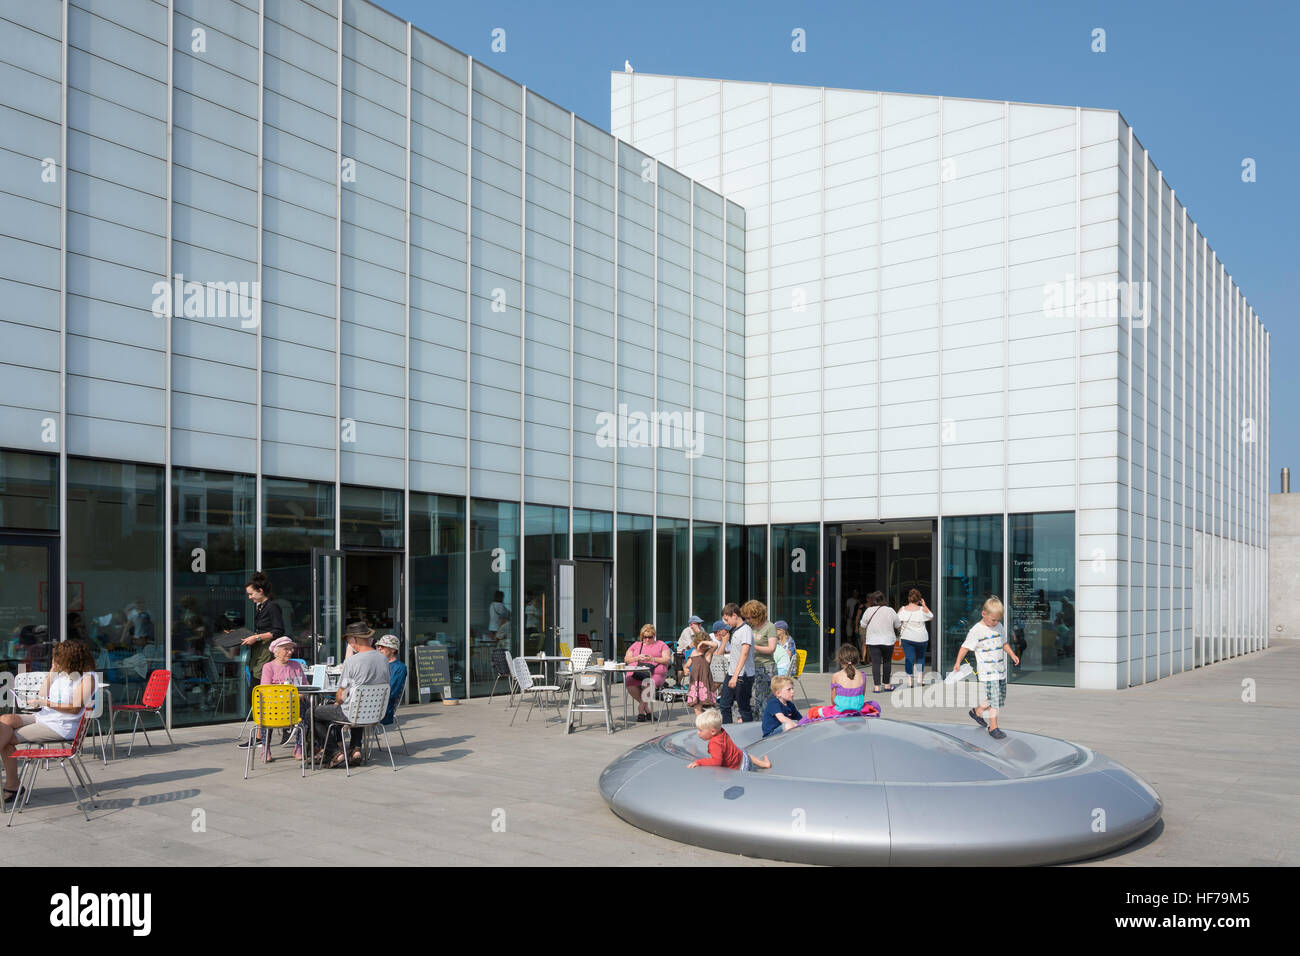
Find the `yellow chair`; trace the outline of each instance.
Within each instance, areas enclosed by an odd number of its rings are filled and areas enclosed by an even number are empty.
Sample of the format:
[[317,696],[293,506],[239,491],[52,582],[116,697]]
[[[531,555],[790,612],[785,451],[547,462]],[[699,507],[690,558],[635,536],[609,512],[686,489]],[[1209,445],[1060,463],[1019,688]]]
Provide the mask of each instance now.
[[[297,687],[292,685],[259,685],[253,688],[251,706],[253,725],[246,757],[245,779],[247,779],[256,747],[254,742],[262,730],[297,728],[300,723],[300,699]],[[302,775],[305,779],[306,740],[302,740],[300,746],[302,770]],[[270,740],[268,735],[267,745],[269,749]]]
[[560,649],[559,656],[566,658],[571,658],[571,649],[569,644],[561,642],[559,646]]
[[800,679],[805,667],[808,652],[803,649],[796,649],[797,665],[797,670],[793,676],[799,685],[800,691],[806,701],[809,699]]

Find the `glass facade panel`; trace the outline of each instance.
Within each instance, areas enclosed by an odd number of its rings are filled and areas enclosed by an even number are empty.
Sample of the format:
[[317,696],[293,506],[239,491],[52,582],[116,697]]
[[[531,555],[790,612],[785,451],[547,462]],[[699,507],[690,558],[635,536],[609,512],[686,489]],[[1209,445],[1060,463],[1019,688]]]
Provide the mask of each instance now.
[[807,671],[822,670],[819,580],[820,558],[820,531],[816,522],[790,525],[773,525],[771,529],[771,601],[769,607],[769,620],[786,620],[798,648],[808,650]]
[[[411,493],[410,571],[408,583],[412,619],[408,629],[410,647],[431,644],[447,647],[453,694],[463,697],[468,693],[466,678],[465,502],[464,497]],[[412,700],[418,700],[413,661],[408,661]]]
[[517,656],[521,643],[515,637],[519,630],[520,608],[517,568],[519,553],[519,504],[475,499],[471,502],[470,551],[470,695],[485,695],[490,692],[494,677],[491,665],[491,651],[499,647]]
[[939,660],[935,664],[936,669],[949,669],[961,644],[971,627],[980,620],[983,602],[991,595],[1002,596],[1003,517],[999,515],[944,518],[941,523],[943,537],[941,554],[943,634]]
[[695,522],[693,530],[693,588],[691,613],[704,619],[706,628],[715,620],[723,604],[722,587],[722,527],[717,524]]
[[348,486],[340,488],[341,548],[402,548],[404,543],[404,530],[402,512],[403,491]]
[[727,552],[725,573],[726,579],[725,592],[722,596],[722,604],[733,601],[740,604],[751,598],[767,603],[767,526],[754,526],[726,525],[726,544]]
[[1009,516],[1010,562],[1011,577],[1008,606],[1009,640],[1021,659],[1020,666],[1011,668],[1008,678],[1015,682],[1074,686],[1075,550],[1075,517],[1073,512]]
[[658,635],[672,644],[692,612],[688,605],[689,598],[691,546],[689,522],[685,519],[661,518],[657,521],[657,595],[655,625]]
[[654,545],[652,537],[652,522],[649,516],[619,513],[618,518],[616,569],[616,634],[611,656],[620,658],[630,644],[636,641],[641,626],[651,622],[653,595],[653,575]]
[[575,558],[594,557],[607,558],[612,556],[612,516],[610,512],[573,509],[573,545]]
[[[310,646],[312,622],[311,553],[313,548],[331,549],[335,547],[334,524],[334,486],[330,484],[267,477],[263,482],[263,527],[262,570],[268,574],[275,602],[281,607],[286,633],[297,641],[300,654]],[[252,606],[247,604],[248,620],[251,625]]]
[[34,530],[57,531],[59,526],[58,491],[58,458],[54,456],[0,450],[0,528]]
[[[165,667],[164,625],[164,469],[153,466],[69,458],[67,552],[69,597],[79,595],[97,665],[111,688],[114,704],[136,702],[151,671]],[[48,653],[39,660],[40,669],[48,668]],[[69,600],[70,609],[78,605],[76,600]],[[29,667],[38,669],[29,656]]]
[[[251,623],[251,609],[243,588],[255,568],[256,524],[256,488],[253,476],[177,468],[173,470],[172,529],[172,624],[171,629],[173,722],[177,725],[243,718],[250,695],[245,670],[250,649],[240,646],[225,649],[212,640],[224,630]],[[301,648],[293,656],[302,657]]]
[[568,508],[526,504],[524,528],[524,588],[523,629],[525,653],[559,653],[551,634],[554,591],[553,559],[568,559]]

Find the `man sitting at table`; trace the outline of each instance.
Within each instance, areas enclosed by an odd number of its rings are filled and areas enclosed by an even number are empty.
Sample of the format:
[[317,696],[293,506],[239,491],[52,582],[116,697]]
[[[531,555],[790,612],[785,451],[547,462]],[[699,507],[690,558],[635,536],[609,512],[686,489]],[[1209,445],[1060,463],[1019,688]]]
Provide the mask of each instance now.
[[[316,706],[314,715],[315,735],[317,741],[324,741],[330,722],[346,719],[341,705],[348,700],[351,688],[355,686],[388,685],[390,676],[388,660],[373,647],[374,631],[363,622],[355,622],[348,625],[344,636],[353,653],[343,662],[335,703]],[[340,746],[331,743],[328,754],[323,746],[314,756],[318,760],[329,757],[329,767],[343,765],[344,755]],[[362,759],[360,730],[352,730],[351,735],[349,763],[359,763]]]
[[388,662],[390,694],[384,717],[381,722],[385,727],[393,724],[396,706],[400,702],[406,682],[408,671],[405,663],[398,659],[400,651],[400,641],[394,634],[387,634],[379,639],[376,646]]

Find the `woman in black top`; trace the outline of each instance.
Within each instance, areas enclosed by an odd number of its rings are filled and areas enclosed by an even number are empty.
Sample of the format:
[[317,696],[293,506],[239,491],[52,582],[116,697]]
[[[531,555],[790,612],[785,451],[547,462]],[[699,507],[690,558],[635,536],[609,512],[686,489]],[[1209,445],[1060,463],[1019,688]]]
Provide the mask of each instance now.
[[270,642],[284,635],[283,613],[280,607],[273,602],[269,579],[265,573],[257,572],[252,575],[246,585],[246,595],[256,605],[253,626],[254,633],[243,640],[242,644],[250,646],[249,665],[254,685],[260,683],[262,667],[271,659]]

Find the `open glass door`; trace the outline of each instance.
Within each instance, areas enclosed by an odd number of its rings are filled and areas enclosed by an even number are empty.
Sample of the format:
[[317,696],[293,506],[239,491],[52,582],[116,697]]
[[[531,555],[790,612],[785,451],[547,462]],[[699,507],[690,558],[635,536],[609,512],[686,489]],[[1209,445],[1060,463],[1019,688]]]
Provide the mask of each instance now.
[[[316,548],[312,553],[312,633],[314,637],[309,663],[327,662],[332,658],[341,661],[343,644],[345,583],[344,556],[342,551]],[[300,652],[306,653],[308,649],[300,648]]]
[[561,560],[557,559],[552,561],[553,571],[553,584],[552,619],[548,634],[549,640],[543,643],[542,652],[569,656],[574,646],[575,618],[575,562],[571,560]]

